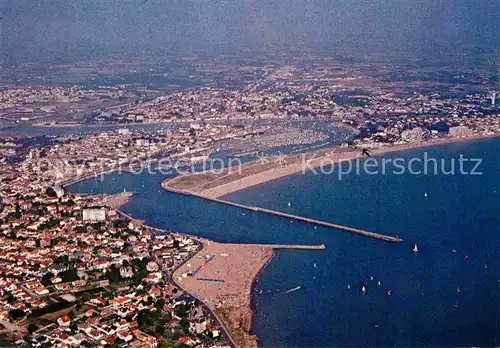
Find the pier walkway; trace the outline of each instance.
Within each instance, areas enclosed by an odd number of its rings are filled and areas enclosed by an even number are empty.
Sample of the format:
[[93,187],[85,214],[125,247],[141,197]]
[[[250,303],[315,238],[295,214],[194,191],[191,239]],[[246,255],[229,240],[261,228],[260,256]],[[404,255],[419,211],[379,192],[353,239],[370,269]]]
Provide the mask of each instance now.
[[199,197],[208,200],[256,212],[260,212],[272,215],[283,217],[290,219],[309,223],[315,225],[322,226],[345,231],[389,242],[398,243],[404,242],[402,238],[382,234],[368,231],[339,224],[332,223],[283,212],[259,207],[245,205],[237,203],[216,198],[207,197],[202,195],[185,191],[174,189],[163,183],[162,186],[165,190],[177,193]]
[[312,250],[325,250],[326,248],[327,247],[323,244],[319,245],[296,245],[276,244],[244,244],[248,246],[259,247],[277,249],[293,249]]

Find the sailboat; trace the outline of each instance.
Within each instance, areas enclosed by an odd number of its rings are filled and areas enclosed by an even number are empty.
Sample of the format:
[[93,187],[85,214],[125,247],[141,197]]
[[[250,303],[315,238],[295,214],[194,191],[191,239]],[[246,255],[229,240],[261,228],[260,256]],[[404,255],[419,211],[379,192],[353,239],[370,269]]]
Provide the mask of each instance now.
[[415,244],[413,250],[413,252],[418,252],[419,251],[418,248],[417,244]]
[[361,289],[361,290],[364,294],[366,291],[366,287],[363,285]]
[[426,191],[424,194],[424,197],[427,197],[428,195]]
[[291,202],[288,202],[288,206],[290,209],[291,205]]

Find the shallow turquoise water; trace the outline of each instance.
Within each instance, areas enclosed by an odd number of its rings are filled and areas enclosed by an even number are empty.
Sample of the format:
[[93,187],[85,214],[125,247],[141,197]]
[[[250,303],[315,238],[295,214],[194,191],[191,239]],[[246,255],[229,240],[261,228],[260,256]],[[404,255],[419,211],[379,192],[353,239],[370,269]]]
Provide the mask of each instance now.
[[[310,225],[260,213],[248,213],[236,208],[165,192],[158,188],[164,177],[157,175],[108,174],[102,182],[91,180],[71,186],[74,192],[118,192],[125,188],[136,192],[133,200],[123,210],[156,226],[212,238],[221,241],[326,244],[326,251],[279,251],[259,279],[254,296],[256,314],[254,328],[263,346],[472,346],[500,346],[500,139],[492,139],[394,154],[408,159],[413,156],[422,157],[423,150],[434,158],[457,159],[459,155],[484,158],[480,168],[484,175],[349,175],[338,181],[334,171],[331,175],[297,174],[226,196],[231,200],[276,209],[392,235],[401,235],[406,243],[393,244],[326,228],[314,228]],[[411,250],[415,242],[420,250],[416,255]],[[299,290],[285,294],[283,292],[301,285]],[[366,285],[367,292],[363,295],[359,289]],[[386,296],[389,288],[393,296]]]

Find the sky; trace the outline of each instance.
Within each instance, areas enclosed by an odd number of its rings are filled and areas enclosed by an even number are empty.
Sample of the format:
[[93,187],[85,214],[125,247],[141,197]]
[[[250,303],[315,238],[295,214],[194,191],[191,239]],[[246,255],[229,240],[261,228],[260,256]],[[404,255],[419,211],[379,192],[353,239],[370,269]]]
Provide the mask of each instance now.
[[390,54],[405,52],[416,55],[426,52],[444,52],[449,55],[460,54],[465,50],[475,50],[483,52],[498,52],[500,45],[500,0],[263,0],[133,0],[0,0],[1,54],[3,59],[57,57],[137,56],[157,52],[168,54],[202,53],[213,55],[244,51],[275,52],[309,49],[319,49],[346,54]]

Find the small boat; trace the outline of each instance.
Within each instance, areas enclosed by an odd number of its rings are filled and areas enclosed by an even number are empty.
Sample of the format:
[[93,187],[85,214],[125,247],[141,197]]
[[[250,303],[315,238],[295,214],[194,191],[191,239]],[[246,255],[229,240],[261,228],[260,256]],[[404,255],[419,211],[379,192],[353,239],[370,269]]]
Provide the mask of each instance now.
[[374,277],[372,276],[370,276],[370,280],[373,281],[374,279]]
[[389,289],[387,292],[387,296],[391,296],[392,295],[392,291]]
[[347,289],[351,289],[351,287],[349,283],[347,286]]
[[291,202],[288,202],[288,207],[291,207]]
[[377,284],[379,287],[381,284],[381,282],[379,280]]
[[418,252],[419,251],[418,248],[417,244],[415,244],[413,250],[413,252]]
[[424,197],[427,197],[428,195],[426,191],[424,194]]
[[367,291],[365,286],[363,285],[361,289],[361,292],[365,293]]
[[314,264],[314,268],[317,268],[317,264],[315,262]]
[[461,292],[461,288],[459,287],[457,287],[456,292],[459,293]]

